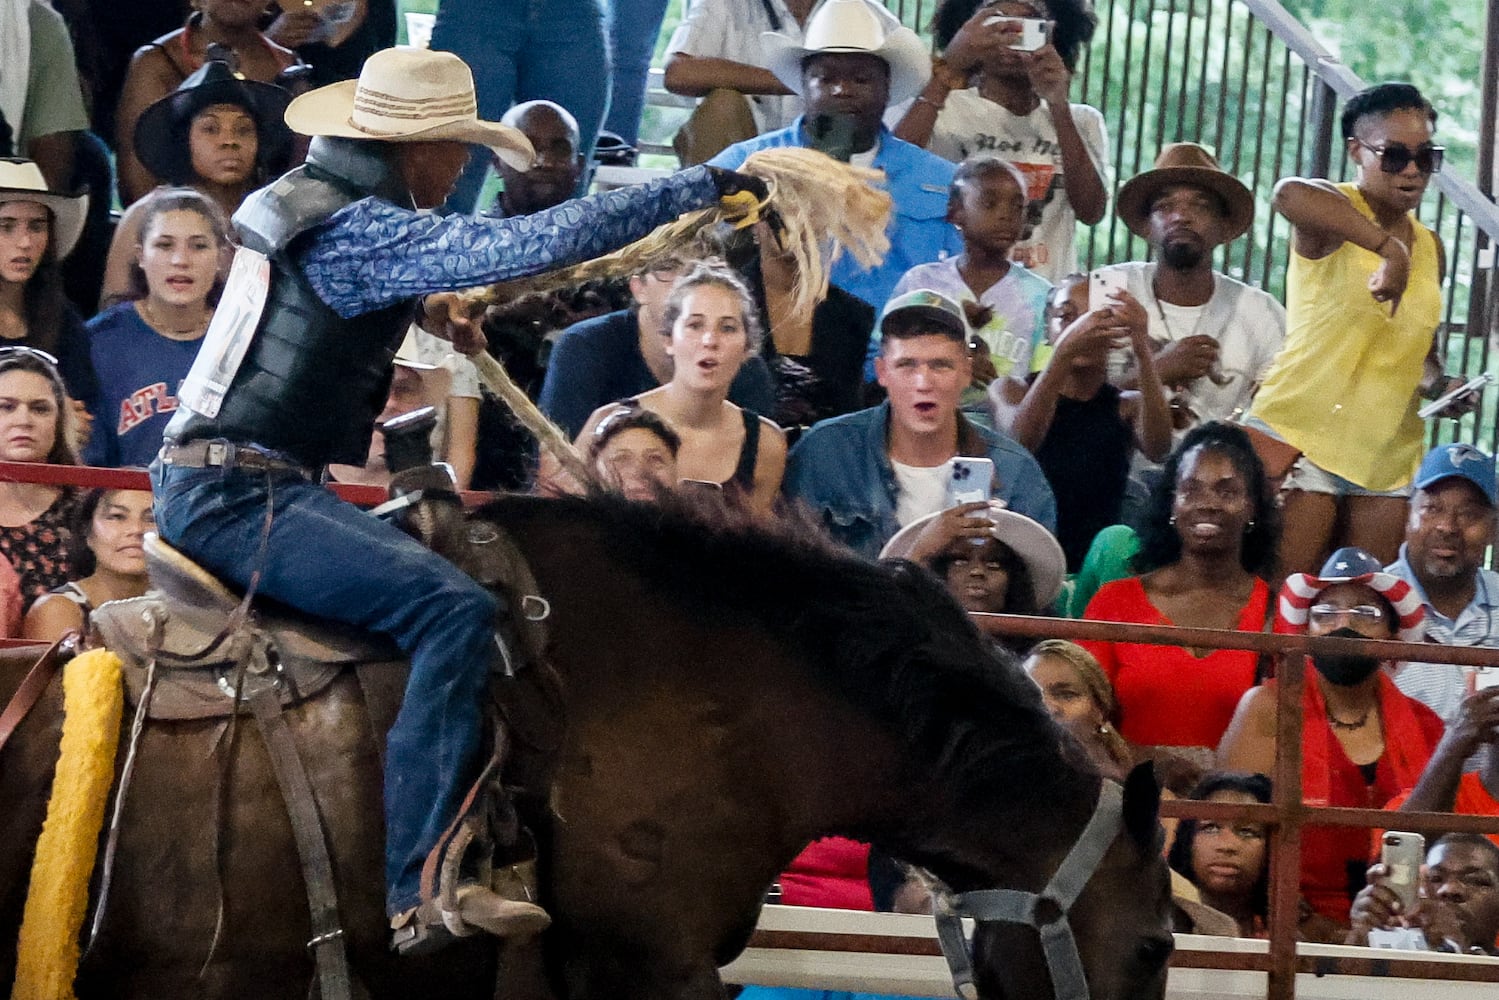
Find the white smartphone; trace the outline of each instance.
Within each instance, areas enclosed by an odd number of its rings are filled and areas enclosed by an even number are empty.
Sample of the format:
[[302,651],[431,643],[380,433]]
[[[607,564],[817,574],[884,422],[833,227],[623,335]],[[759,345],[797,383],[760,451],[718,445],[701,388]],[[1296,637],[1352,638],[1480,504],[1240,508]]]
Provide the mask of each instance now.
[[1011,48],[1020,51],[1037,51],[1048,43],[1050,37],[1052,22],[1040,19],[1007,17],[1003,15],[993,15],[983,22],[985,26],[1006,21],[1016,21],[1021,27],[1020,37],[1011,44]]
[[1425,841],[1422,835],[1408,832],[1388,831],[1383,834],[1380,861],[1388,873],[1386,883],[1400,900],[1407,913],[1416,905],[1421,866],[1425,858]]
[[1474,690],[1478,691],[1499,686],[1499,667],[1475,667],[1472,673]]
[[1427,419],[1437,414],[1454,401],[1468,396],[1476,392],[1482,391],[1483,387],[1494,380],[1492,375],[1486,372],[1469,380],[1460,386],[1446,393],[1422,407],[1418,411],[1418,418]]
[[1109,308],[1115,304],[1114,293],[1127,290],[1127,275],[1121,271],[1094,271],[1089,274],[1088,284],[1089,294],[1089,311],[1095,311]]
[[948,507],[989,500],[994,471],[994,462],[987,458],[960,457],[953,458],[947,489],[946,502]]

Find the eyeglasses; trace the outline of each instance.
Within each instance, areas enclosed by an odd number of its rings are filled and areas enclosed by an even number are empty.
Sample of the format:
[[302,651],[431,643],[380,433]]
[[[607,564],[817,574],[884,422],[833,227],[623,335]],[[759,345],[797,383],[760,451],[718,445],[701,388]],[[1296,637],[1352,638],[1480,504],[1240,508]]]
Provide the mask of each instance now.
[[1356,138],[1355,143],[1379,156],[1381,171],[1395,175],[1403,172],[1413,161],[1420,173],[1429,175],[1440,172],[1446,147],[1425,143],[1413,150],[1401,143],[1389,143],[1382,147],[1375,146]]
[[654,262],[646,268],[646,273],[660,281],[665,282],[672,281],[682,273],[684,266],[682,261],[675,259],[668,259]]
[[1330,625],[1346,620],[1352,624],[1372,625],[1385,623],[1385,610],[1375,605],[1361,605],[1350,608],[1343,608],[1328,604],[1318,604],[1311,607],[1309,613],[1311,623],[1321,626]]
[[32,356],[42,359],[54,368],[60,365],[57,357],[45,351],[25,345],[6,345],[0,347],[0,359],[10,356]]

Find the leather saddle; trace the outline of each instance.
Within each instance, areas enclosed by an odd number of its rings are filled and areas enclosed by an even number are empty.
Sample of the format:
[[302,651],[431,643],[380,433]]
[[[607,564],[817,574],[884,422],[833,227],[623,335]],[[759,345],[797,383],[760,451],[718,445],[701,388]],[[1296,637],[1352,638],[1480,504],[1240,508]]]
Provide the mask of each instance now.
[[157,668],[157,685],[148,708],[150,718],[181,720],[228,716],[236,711],[236,689],[241,713],[249,697],[268,686],[286,708],[316,695],[329,686],[342,670],[361,664],[403,660],[403,655],[391,640],[357,628],[308,616],[268,602],[255,601],[238,626],[233,620],[242,597],[158,536],[147,534],[145,548],[152,589],[142,597],[106,603],[94,611],[90,619],[107,647],[122,659],[127,699],[138,705],[153,660]]

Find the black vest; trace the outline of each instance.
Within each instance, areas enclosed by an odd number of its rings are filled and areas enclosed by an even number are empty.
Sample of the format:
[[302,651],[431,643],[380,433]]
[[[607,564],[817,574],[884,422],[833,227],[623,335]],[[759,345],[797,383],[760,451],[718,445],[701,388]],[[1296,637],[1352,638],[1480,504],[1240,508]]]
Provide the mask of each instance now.
[[209,418],[180,406],[164,434],[172,442],[222,438],[272,449],[314,469],[330,463],[363,465],[376,419],[385,406],[395,353],[413,316],[414,301],[405,301],[345,320],[320,300],[297,264],[301,239],[344,207],[371,195],[404,205],[411,199],[385,158],[386,146],[366,141],[314,138],[306,164],[248,197],[233,217],[242,245],[267,256],[272,264],[268,297],[251,345],[232,381],[217,417]]

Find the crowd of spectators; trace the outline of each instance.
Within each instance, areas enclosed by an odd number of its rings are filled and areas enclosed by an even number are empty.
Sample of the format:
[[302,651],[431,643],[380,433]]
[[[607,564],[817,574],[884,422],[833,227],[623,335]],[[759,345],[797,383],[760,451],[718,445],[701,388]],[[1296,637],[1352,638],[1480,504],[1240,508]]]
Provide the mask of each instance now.
[[[1341,123],[1353,180],[1284,179],[1273,204],[1295,227],[1286,304],[1213,268],[1213,254],[1255,223],[1254,196],[1201,145],[1177,142],[1117,190],[1113,213],[1150,246],[1150,258],[1077,272],[1077,232],[1106,218],[1112,181],[1105,116],[1069,97],[1097,20],[1084,0],[942,0],[931,24],[937,54],[875,0],[693,0],[667,48],[665,87],[702,100],[675,141],[682,162],[737,168],[755,151],[797,145],[880,172],[893,201],[889,255],[871,270],[843,255],[811,318],[790,315],[796,268],[765,223],[710,248],[679,248],[616,280],[492,307],[482,320],[493,352],[579,448],[601,483],[643,503],[690,488],[769,517],[794,507],[853,552],[924,564],[968,611],[1067,615],[1118,622],[1499,646],[1499,574],[1484,568],[1499,505],[1493,458],[1467,444],[1422,451],[1418,403],[1452,386],[1436,352],[1445,251],[1413,214],[1442,158],[1431,104],[1409,84],[1381,84],[1347,101]],[[44,0],[0,2],[0,461],[139,467],[150,463],[219,299],[236,241],[229,219],[244,198],[306,154],[281,117],[299,88],[355,75],[366,54],[393,43],[395,3],[363,0],[290,11],[253,0],[148,3],[137,37],[84,30]],[[601,128],[635,144],[661,0],[442,0],[431,44],[462,54],[474,71],[480,114],[523,131],[536,151],[529,170],[477,152],[448,207],[514,218],[553,208],[588,187]],[[1267,802],[1275,744],[1275,663],[1252,653],[1116,642],[1000,642],[998,655],[1025,666],[1051,712],[1111,775],[1152,759],[1176,794],[1218,802]],[[1314,655],[1305,664],[1303,783],[1307,802],[1499,815],[1499,695],[1463,668]],[[140,537],[151,525],[144,494],[0,482],[0,614],[6,634],[48,638],[85,624],[91,607],[145,587]],[[459,354],[415,327],[397,361],[384,420],[430,404],[441,413],[434,441],[462,488],[569,488]],[[1184,822],[1170,851],[1188,924],[1217,909],[1240,934],[1265,932],[1265,829],[1253,823]],[[1417,919],[1400,909],[1361,831],[1316,829],[1304,836],[1305,936],[1331,940]],[[1455,835],[1434,841],[1419,923],[1430,939],[1491,951],[1499,926],[1499,849]],[[386,482],[379,434],[365,464],[332,471],[342,481]],[[829,846],[839,868],[868,869],[867,853]],[[955,491],[957,470],[980,470],[976,496]],[[503,185],[493,205],[477,201],[491,166]],[[113,231],[96,223],[112,203],[124,211]]]

